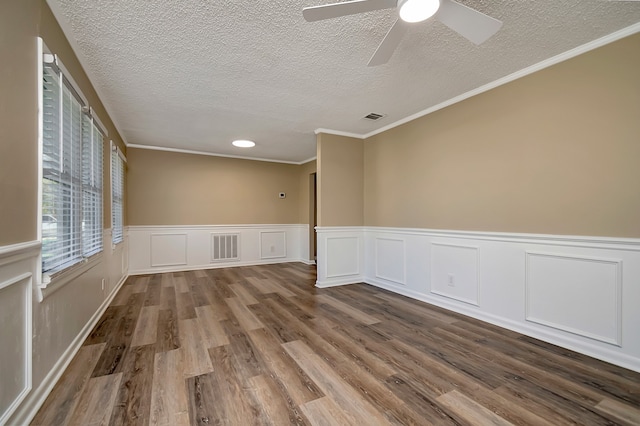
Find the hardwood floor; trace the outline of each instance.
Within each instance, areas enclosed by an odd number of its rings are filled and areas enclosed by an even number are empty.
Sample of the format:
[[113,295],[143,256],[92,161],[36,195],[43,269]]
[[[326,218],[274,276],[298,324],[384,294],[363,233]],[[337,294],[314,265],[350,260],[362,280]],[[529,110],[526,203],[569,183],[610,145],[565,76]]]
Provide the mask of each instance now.
[[262,425],[307,424],[314,425],[457,424],[498,425],[640,425],[640,374],[636,373],[543,342],[363,284],[326,289],[315,289],[315,268],[296,263],[129,277],[32,422],[36,425]]

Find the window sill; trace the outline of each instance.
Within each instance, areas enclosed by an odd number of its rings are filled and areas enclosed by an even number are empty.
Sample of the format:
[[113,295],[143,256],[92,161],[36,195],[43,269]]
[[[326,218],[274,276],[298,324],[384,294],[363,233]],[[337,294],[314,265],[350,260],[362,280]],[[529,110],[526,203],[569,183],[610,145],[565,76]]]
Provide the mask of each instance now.
[[98,253],[60,273],[56,274],[53,278],[44,283],[44,277],[42,278],[43,282],[37,287],[38,301],[41,302],[49,296],[69,283],[84,274],[98,265],[102,259],[102,253]]

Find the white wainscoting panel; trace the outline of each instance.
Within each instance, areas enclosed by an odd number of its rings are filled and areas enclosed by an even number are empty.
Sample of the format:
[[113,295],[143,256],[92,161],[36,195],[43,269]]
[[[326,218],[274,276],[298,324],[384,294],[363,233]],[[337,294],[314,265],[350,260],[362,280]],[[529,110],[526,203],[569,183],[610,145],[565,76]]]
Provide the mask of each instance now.
[[282,231],[260,231],[260,259],[269,259],[286,258],[286,232]]
[[129,267],[129,253],[128,234],[128,230],[129,229],[125,228],[124,232],[124,238],[120,254],[121,276],[127,276]]
[[459,245],[440,243],[432,243],[431,254],[431,292],[443,296],[474,305],[478,305],[479,283],[478,248],[474,247]]
[[[191,270],[298,261],[309,263],[308,254],[308,225],[293,224],[275,225],[209,225],[187,226],[129,226],[129,274],[134,275],[152,273]],[[238,234],[238,259],[214,260],[212,236],[221,234]],[[159,251],[156,243],[151,241],[161,235],[170,236],[162,241],[163,246]]]
[[6,246],[0,246],[0,425],[4,425],[27,397],[32,388],[33,362],[32,352],[33,330],[32,324],[33,312],[33,304],[32,300],[35,269],[39,264],[40,243],[35,241]]
[[23,273],[5,280],[0,276],[0,338],[0,376],[1,380],[0,401],[0,424],[4,424],[5,420],[13,413],[31,389],[31,373],[32,305],[31,294],[32,276],[31,272],[23,272]]
[[526,320],[615,345],[621,346],[622,270],[622,262],[618,260],[561,255],[550,253],[526,252]]
[[327,240],[327,278],[333,278],[356,275],[360,275],[359,262],[359,239],[356,237],[329,237]]
[[[640,239],[521,234],[376,227],[318,227],[318,287],[363,282],[376,286],[494,324],[640,372],[640,243]],[[454,286],[448,285],[451,273]]]
[[405,285],[406,265],[406,251],[404,239],[397,239],[376,237],[375,266],[375,273],[377,278],[393,282],[401,285]]
[[151,263],[151,267],[161,267],[183,265],[187,265],[187,241],[188,237],[186,233],[183,234],[152,234],[150,239]]
[[103,291],[105,297],[111,294],[115,288],[120,286],[122,280],[128,276],[128,263],[129,259],[128,246],[128,227],[123,228],[123,240],[119,243],[115,245],[112,244],[112,229],[105,229],[103,234],[104,248],[104,264],[106,268],[107,278],[106,276]]
[[317,227],[318,254],[317,287],[327,287],[363,281],[364,261],[364,250],[363,231],[359,228],[346,227],[342,228]]

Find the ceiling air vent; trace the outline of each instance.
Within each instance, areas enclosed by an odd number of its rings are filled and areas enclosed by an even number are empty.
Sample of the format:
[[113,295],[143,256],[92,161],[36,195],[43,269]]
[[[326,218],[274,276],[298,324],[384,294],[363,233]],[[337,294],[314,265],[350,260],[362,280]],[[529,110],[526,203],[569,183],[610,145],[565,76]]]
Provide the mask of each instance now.
[[370,113],[363,118],[374,121],[378,120],[384,117],[386,115],[382,114],[374,113]]

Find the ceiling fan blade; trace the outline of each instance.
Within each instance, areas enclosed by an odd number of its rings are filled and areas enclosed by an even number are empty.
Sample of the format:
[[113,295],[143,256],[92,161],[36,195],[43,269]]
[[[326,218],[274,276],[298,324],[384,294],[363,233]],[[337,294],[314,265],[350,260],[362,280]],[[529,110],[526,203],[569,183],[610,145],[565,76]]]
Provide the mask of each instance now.
[[408,25],[399,18],[390,29],[369,61],[368,66],[375,66],[387,63],[393,54],[396,48],[402,39],[408,28]]
[[397,0],[353,0],[344,2],[304,8],[303,13],[305,20],[309,22],[333,18],[355,14],[372,11],[390,8],[397,6]]
[[481,44],[487,40],[497,32],[502,26],[503,22],[452,0],[441,0],[440,8],[435,16],[438,20],[450,28],[477,45]]

